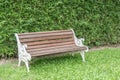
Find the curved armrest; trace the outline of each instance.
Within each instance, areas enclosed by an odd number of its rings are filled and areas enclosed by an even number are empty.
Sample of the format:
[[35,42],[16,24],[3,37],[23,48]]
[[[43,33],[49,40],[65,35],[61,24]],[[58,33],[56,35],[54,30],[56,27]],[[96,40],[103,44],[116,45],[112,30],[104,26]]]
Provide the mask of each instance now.
[[81,47],[82,46],[86,47],[85,53],[86,52],[90,51],[89,50],[89,48],[83,44],[84,38],[79,38],[81,39],[77,39],[76,42],[77,40],[76,45]]
[[78,38],[80,39],[77,38],[73,29],[71,29],[73,33],[74,39],[76,46],[82,47],[86,47],[85,53],[86,52],[88,52],[89,48],[83,44],[83,40],[84,41],[86,40],[83,38]]

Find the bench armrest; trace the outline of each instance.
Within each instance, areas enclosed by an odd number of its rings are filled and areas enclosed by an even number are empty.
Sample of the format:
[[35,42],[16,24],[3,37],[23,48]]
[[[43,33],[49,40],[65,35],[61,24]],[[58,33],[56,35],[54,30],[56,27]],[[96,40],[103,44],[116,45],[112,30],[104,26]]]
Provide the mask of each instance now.
[[84,38],[78,38],[80,39],[76,38],[76,46],[81,46],[79,47],[83,46],[86,47],[85,53],[86,52],[90,51],[89,50],[89,48],[83,44],[84,40]]
[[86,52],[88,52],[89,48],[82,43],[86,40],[83,38],[77,38],[73,29],[71,29],[73,33],[74,39],[76,46],[82,47],[86,47],[85,53]]

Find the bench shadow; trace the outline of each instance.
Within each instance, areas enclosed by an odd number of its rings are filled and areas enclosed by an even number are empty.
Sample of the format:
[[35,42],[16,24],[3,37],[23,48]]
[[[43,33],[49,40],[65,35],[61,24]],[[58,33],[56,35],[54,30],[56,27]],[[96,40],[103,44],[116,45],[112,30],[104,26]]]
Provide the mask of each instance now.
[[73,57],[72,54],[67,54],[61,55],[55,56],[57,55],[53,56],[55,55],[50,56],[46,56],[38,57],[33,58],[31,62],[30,61],[30,65],[31,67],[42,66],[43,67],[47,65],[54,65],[65,64],[67,62],[71,62],[69,63],[76,62],[80,62],[81,63],[82,62],[82,58],[81,58],[80,54],[76,53],[76,55],[75,53]]

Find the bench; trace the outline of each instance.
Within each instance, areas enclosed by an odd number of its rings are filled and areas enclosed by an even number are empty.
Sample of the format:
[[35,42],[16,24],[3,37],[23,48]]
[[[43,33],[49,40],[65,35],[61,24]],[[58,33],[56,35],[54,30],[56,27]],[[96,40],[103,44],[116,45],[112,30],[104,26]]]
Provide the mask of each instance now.
[[83,44],[84,39],[83,38],[77,39],[77,37],[76,37],[74,32],[73,29],[69,29],[71,30],[60,30],[52,31],[42,32],[38,32],[22,33],[15,33],[16,41],[17,39],[18,53],[18,57],[19,63],[18,61],[18,66],[20,66],[21,62],[21,61],[25,62],[26,67],[28,72],[29,72],[29,63],[28,63],[31,59],[31,57],[43,56],[50,55],[55,55],[67,52],[76,51],[80,51],[82,58],[83,62],[84,60],[85,62],[84,53],[88,51],[88,47],[84,45]]

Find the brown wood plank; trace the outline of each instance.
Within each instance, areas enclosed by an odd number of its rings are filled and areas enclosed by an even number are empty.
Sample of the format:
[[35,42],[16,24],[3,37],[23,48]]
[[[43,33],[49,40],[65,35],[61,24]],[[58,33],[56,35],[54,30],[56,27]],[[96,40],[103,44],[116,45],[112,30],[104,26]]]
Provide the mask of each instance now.
[[40,56],[44,55],[55,54],[64,52],[68,52],[75,51],[84,50],[85,48],[86,47],[82,48],[84,47],[79,47],[75,48],[77,47],[73,47],[71,48],[67,47],[65,50],[64,48],[51,50],[44,51],[40,51],[30,52],[31,56]]
[[48,40],[41,41],[29,42],[28,42],[22,44],[27,44],[28,46],[41,45],[49,44],[56,43],[69,42],[71,42],[75,40],[72,38],[68,38],[66,39],[60,39],[54,40],[50,40],[46,41]]
[[20,39],[20,42],[23,43],[34,41],[46,40],[57,39],[72,38],[74,37],[71,35],[63,35],[61,36],[54,36],[42,37],[34,38],[24,39]]
[[18,37],[21,39],[28,38],[32,38],[41,37],[39,38],[43,37],[56,36],[68,35],[72,35],[74,33],[70,32],[63,32],[65,33],[62,32],[60,33],[53,33],[41,34],[28,35],[23,35]]
[[76,47],[75,44],[70,44],[72,45],[68,44],[66,45],[59,45],[48,47],[37,48],[29,49],[26,50],[30,52],[39,51],[37,50],[41,51],[50,50],[50,49],[53,50],[57,48],[57,49],[70,47]]
[[75,44],[73,41],[72,42],[68,42],[60,43],[49,44],[43,45],[29,46],[28,46],[27,50],[31,49],[40,48],[46,48],[51,47],[62,46]]
[[54,31],[49,31],[39,32],[35,32],[23,33],[19,33],[18,36],[31,35],[42,34],[40,35],[44,34],[42,35],[46,34],[57,33],[58,33],[71,32],[71,30],[58,30]]

